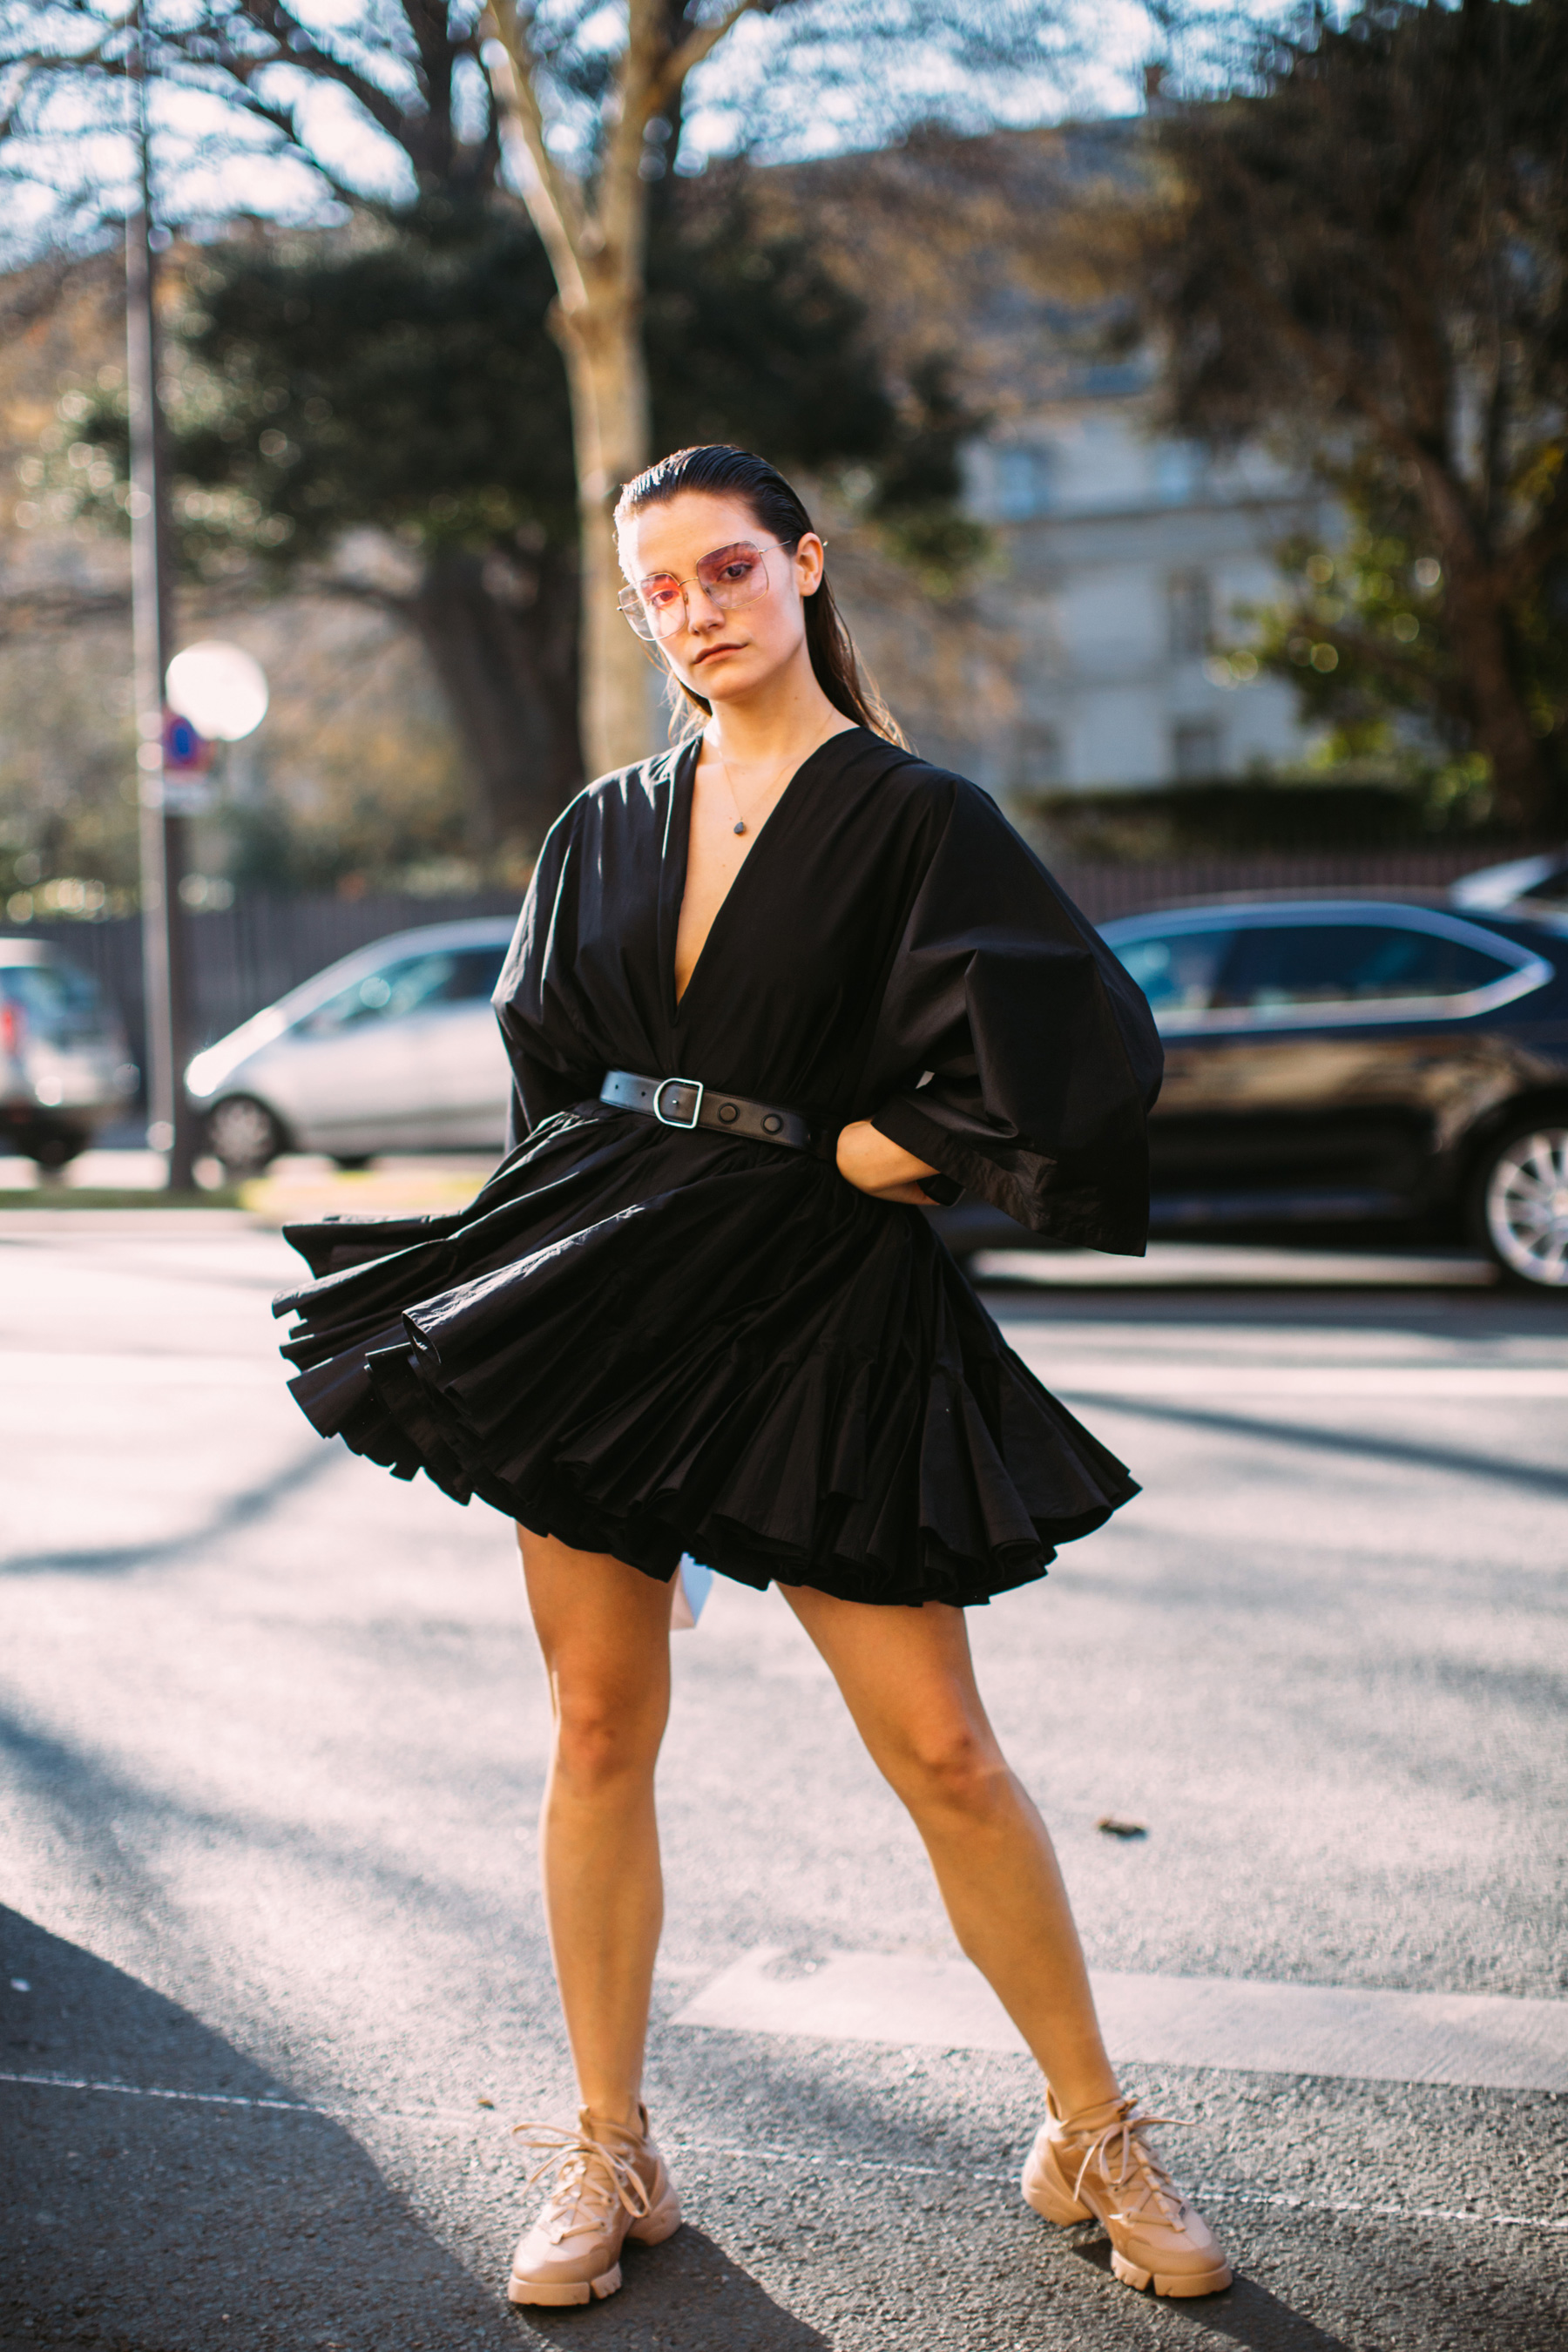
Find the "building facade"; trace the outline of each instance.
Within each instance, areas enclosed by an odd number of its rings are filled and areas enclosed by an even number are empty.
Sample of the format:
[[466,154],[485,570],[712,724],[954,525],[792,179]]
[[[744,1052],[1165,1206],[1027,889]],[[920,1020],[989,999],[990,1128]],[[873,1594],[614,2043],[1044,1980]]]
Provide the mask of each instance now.
[[966,453],[966,505],[992,533],[995,558],[964,596],[923,617],[842,538],[851,605],[896,707],[922,748],[974,776],[1005,801],[1051,793],[1136,791],[1298,768],[1309,747],[1289,685],[1262,676],[1246,653],[1245,606],[1273,602],[1282,590],[1274,557],[1282,539],[1325,525],[1321,494],[1259,448],[1221,461],[1161,433],[1159,364],[1148,350],[1112,359],[1134,316],[1125,246],[1102,242],[1099,226],[1135,197],[1148,162],[1144,117],[966,138],[930,135],[881,152],[826,160],[777,174],[792,223],[826,240],[897,370],[940,358],[972,410],[990,421]]
[[1260,673],[1245,649],[1247,609],[1280,593],[1274,551],[1289,533],[1319,525],[1318,499],[1262,451],[1248,450],[1225,464],[1150,430],[1151,394],[1131,368],[1096,371],[1105,381],[1044,405],[971,447],[967,460],[969,509],[995,532],[1001,561],[979,595],[992,626],[1012,637],[1013,709],[989,746],[990,772],[983,779],[1002,800],[1044,793],[1132,789],[1241,777],[1298,765],[1308,748],[1289,686]]

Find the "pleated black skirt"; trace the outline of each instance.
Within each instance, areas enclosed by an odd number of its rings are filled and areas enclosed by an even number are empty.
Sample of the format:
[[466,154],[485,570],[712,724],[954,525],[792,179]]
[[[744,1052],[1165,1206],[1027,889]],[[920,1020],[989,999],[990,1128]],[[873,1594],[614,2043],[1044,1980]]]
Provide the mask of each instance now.
[[844,1182],[831,1164],[763,1145],[668,1129],[587,1102],[545,1122],[457,1215],[331,1221],[286,1229],[318,1279],[275,1302],[296,1320],[285,1345],[295,1397],[315,1427],[405,1479],[421,1471],[459,1503],[476,1496],[531,1528],[668,1580],[683,1554],[759,1590],[776,1579],[870,1604],[975,1603],[1042,1575],[1058,1543],[1091,1532],[1138,1489],[1126,1470],[1014,1356],[920,1209],[875,1202]]

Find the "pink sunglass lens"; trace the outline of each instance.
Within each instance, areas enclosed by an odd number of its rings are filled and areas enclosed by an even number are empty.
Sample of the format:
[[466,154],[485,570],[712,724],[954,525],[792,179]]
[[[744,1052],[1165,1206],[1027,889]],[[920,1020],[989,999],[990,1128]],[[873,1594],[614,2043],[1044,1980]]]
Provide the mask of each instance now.
[[738,544],[713,552],[702,559],[696,567],[696,577],[704,591],[731,597],[755,584],[762,562],[760,552],[752,546]]

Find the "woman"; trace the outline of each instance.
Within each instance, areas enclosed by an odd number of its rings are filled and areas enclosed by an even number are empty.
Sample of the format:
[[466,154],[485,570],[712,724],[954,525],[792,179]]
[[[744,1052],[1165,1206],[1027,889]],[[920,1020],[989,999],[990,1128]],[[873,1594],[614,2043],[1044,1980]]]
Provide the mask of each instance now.
[[1227,2285],[1224,2253],[1166,2176],[1108,2063],[1066,1894],[1046,1828],[1001,1755],[973,1682],[963,1610],[1042,1575],[1056,1543],[1091,1531],[1136,1490],[1128,1475],[1012,1355],[920,1212],[965,1187],[1054,1238],[1140,1252],[1148,1208],[1143,1118],[1158,1085],[1159,1050],[1142,996],[982,792],[914,758],[861,675],[824,575],[824,548],[797,497],[770,465],[732,447],[684,450],[629,484],[617,507],[627,620],[659,652],[697,724],[682,747],[589,786],[545,842],[495,1000],[516,1080],[514,1148],[460,1216],[290,1228],[319,1280],[292,1297],[294,1392],[315,1425],[405,1477],[422,1470],[460,1501],[475,1493],[514,1517],[555,1717],[542,1846],[548,1927],[582,2104],[576,2132],[553,2135],[554,2189],[515,2253],[508,2293],[517,2304],[582,2304],[618,2287],[623,2240],[668,2237],[680,2215],[639,2091],[662,1894],[652,1783],[668,1708],[671,1581],[683,1554],[758,1589],[775,1581],[834,1675],[871,1754],[915,1819],[959,1940],[1016,2021],[1047,2078],[1047,2119],[1024,2169],[1023,2195],[1051,2221],[1102,2220],[1121,2278],[1172,2295]]

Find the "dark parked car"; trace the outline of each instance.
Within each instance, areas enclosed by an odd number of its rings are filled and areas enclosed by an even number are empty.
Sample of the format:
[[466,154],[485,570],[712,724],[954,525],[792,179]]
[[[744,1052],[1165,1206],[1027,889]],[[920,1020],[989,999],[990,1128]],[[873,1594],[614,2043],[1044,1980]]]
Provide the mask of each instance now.
[[1447,895],[1449,905],[1462,911],[1478,913],[1484,919],[1492,913],[1516,912],[1526,918],[1542,912],[1558,917],[1568,911],[1568,849],[1560,849],[1472,871],[1452,885]]
[[[1147,994],[1165,1042],[1167,1077],[1151,1125],[1152,1227],[1163,1234],[1373,1223],[1487,1244],[1508,1274],[1529,1284],[1568,1290],[1568,922],[1517,910],[1482,915],[1415,904],[1317,900],[1215,905],[1139,915],[1103,925],[1103,936]],[[952,1213],[956,1247],[996,1246],[1000,1237],[973,1220],[966,1232],[963,1207]]]
[[137,1088],[139,1073],[129,1058],[124,1031],[93,978],[47,941],[0,938],[0,1147],[33,1159],[46,1169],[62,1166],[84,1150],[99,1129],[122,1112]]

